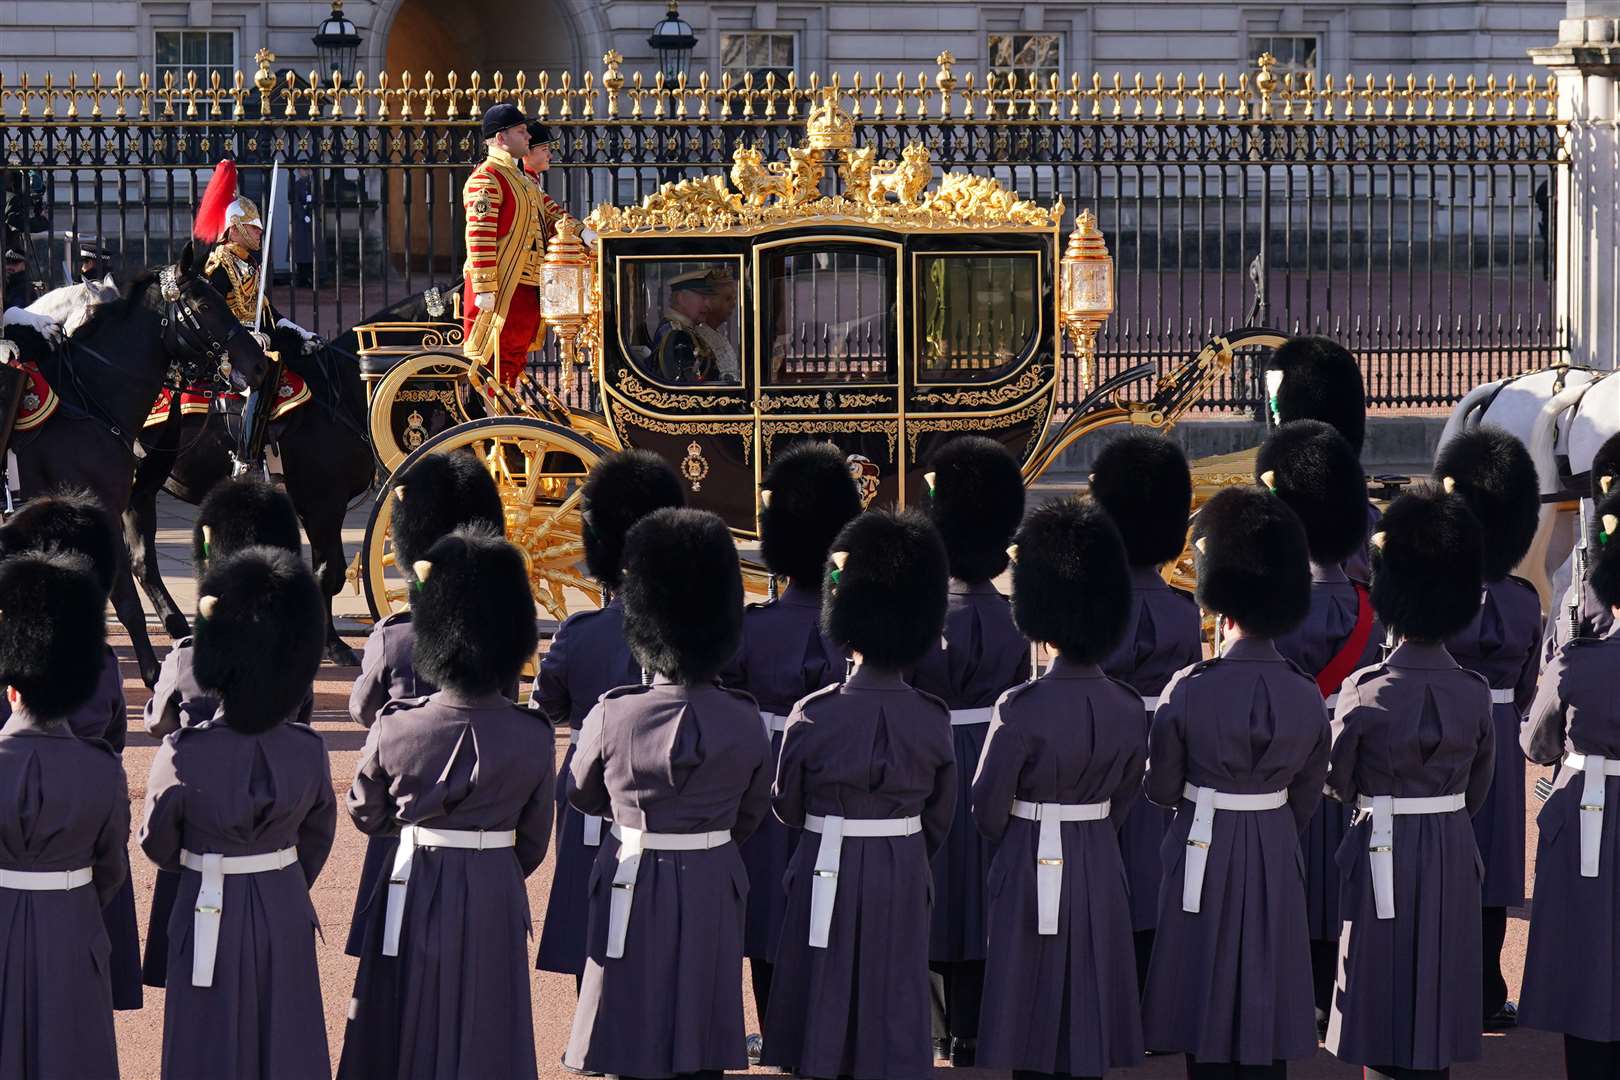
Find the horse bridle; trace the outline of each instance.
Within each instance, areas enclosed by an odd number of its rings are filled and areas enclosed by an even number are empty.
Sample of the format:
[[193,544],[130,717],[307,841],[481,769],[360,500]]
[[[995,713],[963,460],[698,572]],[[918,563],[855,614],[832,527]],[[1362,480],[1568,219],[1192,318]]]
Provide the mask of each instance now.
[[[172,265],[164,268],[159,275],[160,295],[169,308],[162,318],[166,347],[171,353],[179,351],[168,346],[176,336],[193,358],[200,356],[212,361],[215,370],[229,381],[231,370],[228,349],[238,336],[252,334],[247,327],[232,317],[229,330],[221,340],[203,326],[195,308],[187,296],[178,268]],[[203,369],[203,364],[194,362],[181,374],[186,381],[200,381],[212,373]]]

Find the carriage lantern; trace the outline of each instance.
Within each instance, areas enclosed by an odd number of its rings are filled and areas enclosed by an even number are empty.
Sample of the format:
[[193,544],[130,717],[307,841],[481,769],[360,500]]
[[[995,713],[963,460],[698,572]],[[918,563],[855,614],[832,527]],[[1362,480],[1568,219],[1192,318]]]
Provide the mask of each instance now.
[[542,270],[541,307],[543,320],[558,336],[565,377],[571,372],[581,331],[592,312],[593,279],[589,250],[581,239],[582,223],[565,215],[558,223],[555,234],[547,247]]
[[1082,389],[1091,386],[1096,350],[1096,335],[1114,308],[1114,266],[1094,213],[1088,209],[1080,212],[1060,265],[1060,307],[1064,329],[1074,340],[1080,365],[1079,383]]

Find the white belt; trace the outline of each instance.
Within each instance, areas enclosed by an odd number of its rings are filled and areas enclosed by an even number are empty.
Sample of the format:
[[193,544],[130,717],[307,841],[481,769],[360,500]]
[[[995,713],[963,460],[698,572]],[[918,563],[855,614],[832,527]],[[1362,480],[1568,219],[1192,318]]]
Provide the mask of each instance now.
[[649,850],[693,851],[714,849],[731,842],[732,836],[728,830],[693,833],[657,833],[616,825],[611,830],[620,843],[617,853],[617,867],[612,884],[606,954],[607,958],[622,958],[642,852]]
[[814,948],[827,948],[836,897],[842,845],[845,838],[902,837],[913,835],[921,831],[921,820],[919,816],[884,819],[851,819],[833,815],[821,816],[807,814],[805,828],[821,835],[813,873],[808,944]]
[[1330,714],[1335,713],[1339,698],[1339,693],[1335,692],[1324,699],[1324,704],[1326,711]]
[[1516,691],[1511,688],[1506,689],[1491,689],[1491,699],[1493,704],[1513,704],[1516,699]]
[[92,869],[87,867],[63,871],[25,871],[0,869],[0,888],[18,891],[69,891],[90,884],[92,880]]
[[180,851],[181,866],[201,873],[201,880],[194,909],[193,958],[192,986],[208,988],[212,986],[221,921],[224,876],[277,871],[296,862],[296,848],[288,848],[261,854],[241,856],[226,856],[219,854],[195,854],[186,850]]
[[1142,698],[1145,711],[1150,715],[1154,714],[1160,706],[1161,700],[1160,696],[1145,697]]
[[[599,816],[582,814],[582,845],[588,847],[599,847],[605,819]],[[580,738],[580,730],[571,728],[568,741],[570,746],[576,746]]]
[[787,715],[768,712],[761,710],[760,715],[767,737],[784,732],[788,719]]
[[480,850],[512,849],[516,842],[516,830],[450,830],[408,825],[402,827],[388,886],[382,952],[385,956],[398,956],[404,908],[416,847]]
[[1055,935],[1058,930],[1058,920],[1063,874],[1063,851],[1060,825],[1065,821],[1079,822],[1104,820],[1108,817],[1111,807],[1110,800],[1081,804],[1037,803],[1014,799],[1011,810],[1012,816],[1039,823],[1036,859],[1037,908],[1037,932],[1041,935]]
[[952,726],[964,726],[990,723],[992,719],[993,707],[983,707],[970,709],[954,709],[950,711],[950,722]]
[[1212,840],[1214,813],[1218,810],[1253,812],[1277,809],[1287,805],[1287,790],[1254,794],[1237,794],[1220,792],[1212,788],[1189,784],[1184,785],[1183,796],[1194,803],[1194,814],[1186,843],[1187,849],[1185,862],[1182,910],[1189,913],[1198,913],[1201,908],[1201,896],[1209,847]]
[[1606,779],[1610,776],[1620,776],[1620,759],[1571,752],[1562,759],[1565,766],[1584,775],[1584,779],[1580,805],[1580,833],[1581,877],[1599,877],[1602,831],[1606,802]]
[[1430,797],[1399,797],[1388,795],[1358,796],[1357,809],[1371,811],[1372,816],[1368,847],[1376,914],[1377,918],[1386,920],[1394,918],[1393,863],[1393,817],[1399,815],[1427,815],[1452,813],[1466,808],[1466,798],[1464,792]]

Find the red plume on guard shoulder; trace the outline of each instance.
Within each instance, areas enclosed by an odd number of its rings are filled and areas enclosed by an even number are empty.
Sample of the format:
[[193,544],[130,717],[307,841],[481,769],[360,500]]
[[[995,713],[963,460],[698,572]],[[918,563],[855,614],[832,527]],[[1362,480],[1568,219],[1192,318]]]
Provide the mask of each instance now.
[[227,210],[237,196],[237,171],[233,160],[225,159],[216,166],[213,176],[200,201],[194,220],[193,235],[199,241],[210,244],[217,243],[225,230]]

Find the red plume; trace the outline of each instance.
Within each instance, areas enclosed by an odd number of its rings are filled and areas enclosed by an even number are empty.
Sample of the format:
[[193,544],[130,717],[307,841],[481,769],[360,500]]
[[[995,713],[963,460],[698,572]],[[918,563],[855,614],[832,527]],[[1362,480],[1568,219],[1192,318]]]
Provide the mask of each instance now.
[[225,231],[226,214],[229,206],[237,197],[237,171],[233,160],[221,160],[216,167],[212,178],[200,201],[194,220],[193,235],[199,241],[210,244],[216,243]]

